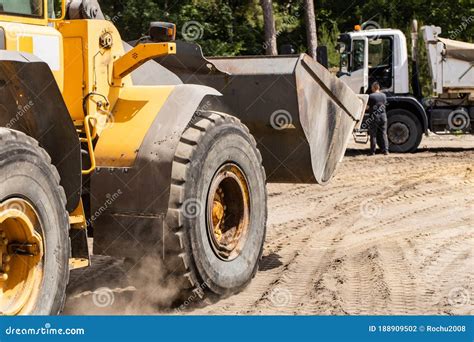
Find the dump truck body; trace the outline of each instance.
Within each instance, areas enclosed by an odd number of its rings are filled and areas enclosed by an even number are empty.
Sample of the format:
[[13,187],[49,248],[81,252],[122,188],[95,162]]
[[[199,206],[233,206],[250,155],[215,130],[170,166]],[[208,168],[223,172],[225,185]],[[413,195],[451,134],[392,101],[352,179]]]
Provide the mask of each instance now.
[[432,80],[433,89],[436,95],[441,96],[444,94],[454,94],[470,93],[471,101],[474,102],[474,44],[450,39],[442,38],[438,36],[441,32],[441,28],[433,26],[424,26],[422,29],[424,39],[428,53],[428,63]]

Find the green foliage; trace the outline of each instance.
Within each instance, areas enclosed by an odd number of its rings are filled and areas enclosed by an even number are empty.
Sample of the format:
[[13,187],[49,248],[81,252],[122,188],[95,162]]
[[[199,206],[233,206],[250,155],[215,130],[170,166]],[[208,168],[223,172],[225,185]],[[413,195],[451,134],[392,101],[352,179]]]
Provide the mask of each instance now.
[[327,46],[328,52],[328,59],[330,67],[334,67],[339,66],[339,60],[340,56],[336,49],[337,41],[340,32],[339,31],[336,23],[334,23],[330,26],[324,22],[319,28],[319,44]]
[[[134,40],[147,33],[150,21],[170,21],[178,24],[178,38],[183,39],[183,32],[186,24],[191,22],[200,24],[194,28],[203,32],[195,42],[201,44],[206,55],[243,55],[260,54],[264,53],[263,28],[263,14],[258,0],[100,0],[103,10],[118,26],[125,40]],[[448,2],[431,0],[315,0],[319,42],[328,46],[330,63],[335,66],[337,56],[334,52],[335,39],[339,32],[351,31],[354,26],[368,20],[376,21],[381,27],[399,28],[408,34],[411,20],[417,18],[420,24],[433,24],[442,27],[444,36],[466,41],[472,41],[474,36],[474,10],[471,0],[452,0]],[[274,13],[278,36],[278,45],[291,44],[299,52],[306,52],[306,33],[305,29],[303,0],[274,0]]]
[[[151,21],[167,21],[176,23],[178,28],[178,39],[191,40],[201,45],[205,55],[226,55],[230,56],[263,54],[265,50],[263,23],[263,14],[258,0],[101,0],[102,9],[121,31],[124,40],[135,40],[146,34]],[[375,22],[381,27],[399,28],[410,39],[410,26],[412,19],[417,18],[420,25],[436,25],[442,28],[444,37],[472,42],[474,35],[474,8],[471,0],[453,0],[447,1],[423,0],[315,0],[319,45],[327,45],[330,66],[338,66],[339,55],[336,51],[336,43],[339,33],[353,30],[354,25],[370,20]],[[306,52],[306,35],[303,0],[274,0],[274,15],[276,24],[278,45],[290,44],[299,52]],[[419,40],[420,76],[425,96],[429,94],[431,88],[425,48],[421,36]]]
[[[178,28],[178,39],[189,39],[201,45],[205,55],[226,55],[230,56],[263,54],[265,50],[264,45],[263,14],[258,0],[99,0],[104,12],[118,27],[124,40],[131,41],[146,35],[151,21],[167,21],[176,23]],[[473,42],[474,36],[474,8],[471,0],[451,0],[447,1],[425,0],[315,0],[319,45],[327,45],[330,66],[337,66],[339,57],[336,51],[336,43],[339,33],[353,30],[354,25],[370,20],[376,22],[381,27],[397,28],[403,31],[409,40],[410,34],[410,24],[413,18],[418,19],[419,27],[426,25],[440,26],[443,31],[442,36],[452,39]],[[306,52],[306,35],[303,0],[273,0],[278,46],[289,44],[298,52]],[[426,51],[421,36],[419,42],[420,73],[424,94],[429,93],[430,87]],[[58,0],[49,0],[55,2],[56,10],[60,8]]]

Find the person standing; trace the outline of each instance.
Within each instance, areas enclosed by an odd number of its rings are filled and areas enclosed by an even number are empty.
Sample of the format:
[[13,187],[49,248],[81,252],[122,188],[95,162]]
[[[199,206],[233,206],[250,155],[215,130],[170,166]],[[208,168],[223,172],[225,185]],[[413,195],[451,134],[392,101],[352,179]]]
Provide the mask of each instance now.
[[387,116],[386,111],[387,99],[385,94],[380,91],[380,85],[378,82],[374,82],[371,87],[372,92],[369,96],[368,107],[370,113],[368,121],[368,126],[370,138],[370,155],[375,155],[377,144],[377,137],[379,134],[381,138],[380,144],[381,144],[380,148],[385,155],[389,155],[389,147],[387,133]]

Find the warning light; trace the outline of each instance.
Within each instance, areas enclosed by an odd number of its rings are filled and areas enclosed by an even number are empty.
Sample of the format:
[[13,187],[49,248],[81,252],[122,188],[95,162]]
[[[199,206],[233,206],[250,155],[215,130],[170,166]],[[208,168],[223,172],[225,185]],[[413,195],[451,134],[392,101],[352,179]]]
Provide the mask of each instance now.
[[355,31],[361,31],[362,27],[361,29],[361,25],[355,25],[354,28]]

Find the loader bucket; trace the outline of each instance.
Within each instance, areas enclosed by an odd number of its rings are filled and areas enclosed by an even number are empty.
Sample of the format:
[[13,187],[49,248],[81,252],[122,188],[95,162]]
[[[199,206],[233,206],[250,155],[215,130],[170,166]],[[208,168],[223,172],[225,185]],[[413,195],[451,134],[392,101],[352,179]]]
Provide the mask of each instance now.
[[222,101],[227,110],[240,119],[249,129],[255,138],[262,155],[268,182],[315,183],[324,184],[330,180],[343,156],[356,123],[360,121],[363,116],[367,100],[366,96],[359,96],[322,66],[307,55],[215,58],[204,58],[198,45],[179,42],[177,48],[178,54],[156,60],[163,66],[177,75],[183,83],[203,84],[214,88],[223,94]]

